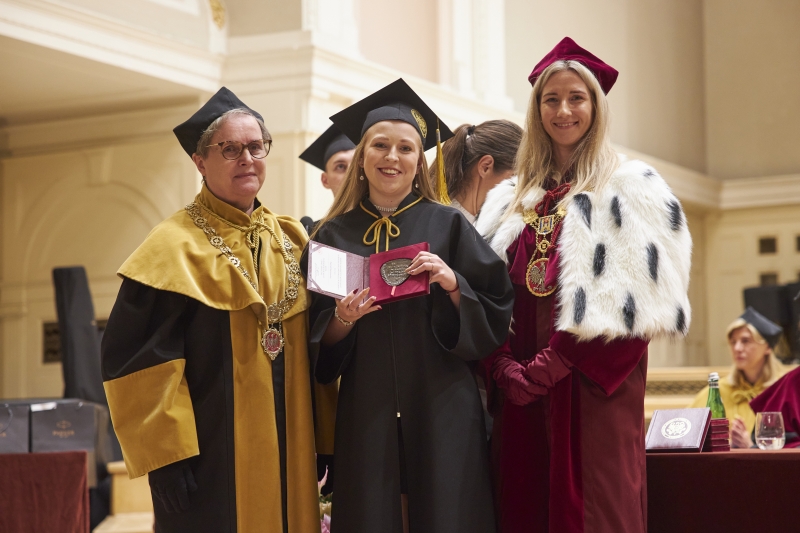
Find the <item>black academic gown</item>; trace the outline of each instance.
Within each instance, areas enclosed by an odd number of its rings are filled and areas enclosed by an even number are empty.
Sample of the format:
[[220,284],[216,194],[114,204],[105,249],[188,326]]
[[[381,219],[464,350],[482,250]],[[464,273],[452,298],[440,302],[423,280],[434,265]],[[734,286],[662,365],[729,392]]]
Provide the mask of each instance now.
[[[402,532],[400,499],[401,485],[397,411],[401,414],[410,526],[414,533],[439,533],[446,531],[485,533],[495,531],[484,421],[479,393],[469,363],[489,355],[507,336],[513,303],[513,292],[504,264],[457,210],[424,200],[392,219],[402,232],[390,242],[392,249],[425,241],[455,271],[461,292],[460,311],[456,310],[446,292],[434,283],[431,294],[388,304],[360,319],[345,339],[333,346],[321,346],[321,339],[334,312],[334,299],[314,293],[310,316],[312,353],[317,355],[316,377],[325,384],[341,376],[335,440],[336,487],[333,494],[332,533]],[[376,219],[358,207],[321,227],[315,240],[365,257],[375,252],[375,247],[363,244],[364,233]],[[400,210],[417,198],[413,192],[399,205]],[[373,205],[364,199],[363,205],[378,215]],[[379,240],[384,250],[385,233]]]
[[[131,477],[136,477],[179,460],[188,460],[198,488],[189,494],[189,511],[168,514],[159,500],[154,502],[157,533],[248,533],[257,531],[311,533],[320,531],[314,467],[314,444],[309,361],[307,351],[307,293],[301,284],[294,306],[283,317],[284,348],[273,362],[260,347],[259,317],[266,322],[266,302],[275,302],[284,292],[287,278],[285,262],[274,237],[262,230],[255,256],[259,264],[258,293],[227,258],[218,251],[186,212],[180,211],[158,225],[120,269],[123,281],[102,342],[102,372],[113,420]],[[203,211],[209,226],[220,235],[249,272],[256,272],[253,258],[241,232]],[[298,260],[307,237],[298,222],[256,206],[265,223],[291,240],[293,253]],[[217,199],[204,187],[196,200],[237,225],[249,225],[250,217]]]
[[[228,312],[211,308],[180,294],[155,289],[129,279],[124,279],[104,337],[104,378],[114,379],[148,369],[176,357],[187,359],[185,371],[194,410],[198,444],[203,453],[212,456],[214,460],[202,460],[200,455],[189,460],[199,490],[191,493],[191,510],[180,514],[166,513],[161,505],[154,501],[157,531],[228,532],[237,532],[237,517],[235,507],[235,472],[234,437],[233,358]],[[273,367],[273,387],[277,411],[284,413],[282,356]],[[285,488],[285,421],[278,417],[280,421],[276,428],[282,453],[282,484]]]

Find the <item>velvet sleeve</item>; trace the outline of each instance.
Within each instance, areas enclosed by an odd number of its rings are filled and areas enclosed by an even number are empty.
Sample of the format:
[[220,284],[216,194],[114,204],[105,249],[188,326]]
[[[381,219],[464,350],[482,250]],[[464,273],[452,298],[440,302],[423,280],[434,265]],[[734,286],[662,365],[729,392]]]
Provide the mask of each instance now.
[[101,361],[103,378],[113,424],[121,446],[130,477],[137,477],[162,466],[199,454],[193,407],[185,374],[184,337],[187,317],[192,311],[194,301],[180,294],[155,289],[129,279],[124,279],[105,331],[101,347]]
[[[554,387],[556,383],[571,373],[572,364],[551,347],[546,347],[528,361],[521,363],[515,360],[511,352],[509,340],[491,355],[484,367],[484,372],[489,371],[491,375],[491,383],[504,390],[506,397],[516,405],[526,405],[548,394],[549,389]],[[487,394],[490,398],[496,392],[487,386]]]
[[457,310],[447,295],[438,285],[433,286],[432,327],[436,339],[443,348],[466,361],[483,359],[504,342],[507,337],[513,308],[514,292],[504,263],[464,218],[459,215],[450,231],[448,265],[455,272],[460,292],[460,306]]
[[619,338],[608,341],[603,338],[595,338],[587,342],[579,342],[575,336],[566,332],[558,331],[550,338],[550,347],[554,349],[570,363],[604,391],[605,395],[611,395],[619,385],[623,383],[638,364],[646,351],[649,341],[645,339],[635,337]]

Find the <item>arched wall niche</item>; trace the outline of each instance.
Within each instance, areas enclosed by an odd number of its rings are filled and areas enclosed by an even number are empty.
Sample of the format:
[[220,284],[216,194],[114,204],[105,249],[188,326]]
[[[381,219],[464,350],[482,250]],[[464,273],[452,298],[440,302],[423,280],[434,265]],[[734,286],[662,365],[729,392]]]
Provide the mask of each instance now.
[[42,363],[43,323],[56,320],[51,274],[53,267],[79,265],[86,267],[97,318],[107,318],[113,304],[120,282],[115,272],[155,225],[191,200],[199,188],[199,177],[192,163],[171,135],[161,134],[147,139],[2,160],[3,193],[2,286],[0,293],[0,331],[2,374],[0,397],[60,396],[63,388],[60,365]]

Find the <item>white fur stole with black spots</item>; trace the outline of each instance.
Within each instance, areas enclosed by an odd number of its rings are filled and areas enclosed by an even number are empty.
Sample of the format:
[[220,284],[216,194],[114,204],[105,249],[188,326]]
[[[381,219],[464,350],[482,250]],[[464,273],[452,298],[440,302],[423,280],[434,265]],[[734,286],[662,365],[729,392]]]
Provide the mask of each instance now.
[[[570,332],[583,341],[600,336],[609,339],[632,336],[650,339],[662,336],[682,337],[688,332],[691,316],[688,294],[692,241],[680,203],[666,183],[651,166],[637,160],[624,160],[602,191],[577,194],[567,202],[567,212],[558,241],[560,253],[557,330]],[[525,225],[521,213],[515,213],[501,224],[500,219],[514,197],[516,177],[503,182],[491,190],[483,207],[476,228],[489,242],[497,254],[507,262],[506,250],[521,233]],[[533,208],[543,195],[545,190],[537,189],[530,192],[523,202],[524,208]]]

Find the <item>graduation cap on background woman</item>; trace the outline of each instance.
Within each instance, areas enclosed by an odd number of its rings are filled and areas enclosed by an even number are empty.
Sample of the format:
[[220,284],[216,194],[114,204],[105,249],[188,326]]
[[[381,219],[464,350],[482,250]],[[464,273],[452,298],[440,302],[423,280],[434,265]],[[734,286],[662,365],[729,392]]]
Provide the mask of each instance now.
[[309,146],[304,152],[300,154],[299,158],[318,168],[324,172],[326,171],[326,165],[332,156],[339,152],[354,149],[355,145],[337,126],[332,125]]
[[750,306],[749,305],[743,314],[739,318],[743,320],[755,328],[767,342],[770,348],[774,348],[780,339],[783,332],[782,328],[767,318]]
[[422,140],[423,151],[437,147],[439,201],[446,205],[450,204],[444,172],[444,161],[441,151],[441,143],[453,137],[453,133],[405,81],[401,78],[329,118],[353,143],[358,144],[367,130],[376,123],[389,120],[396,120],[405,122],[416,128]]

